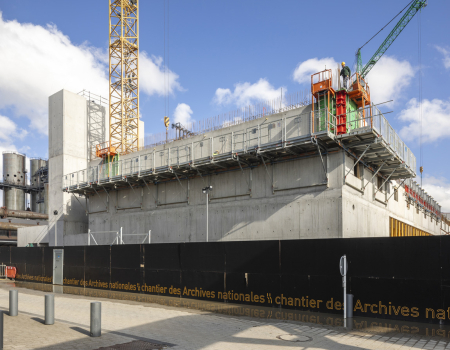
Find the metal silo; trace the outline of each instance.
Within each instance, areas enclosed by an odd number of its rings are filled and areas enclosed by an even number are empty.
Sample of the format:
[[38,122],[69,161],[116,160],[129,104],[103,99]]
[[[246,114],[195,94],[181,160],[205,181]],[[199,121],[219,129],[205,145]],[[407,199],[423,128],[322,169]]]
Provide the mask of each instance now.
[[[40,191],[31,191],[31,211],[35,212],[44,213],[45,206],[43,201],[44,199],[44,184],[42,181],[42,172],[40,169],[47,166],[47,161],[43,159],[39,158],[31,158],[30,161],[30,182],[32,186]],[[41,203],[36,203],[39,201]]]
[[18,153],[8,152],[3,152],[3,181],[12,187],[4,187],[3,205],[12,210],[25,210],[25,191],[19,187],[25,187],[26,181],[26,156]]

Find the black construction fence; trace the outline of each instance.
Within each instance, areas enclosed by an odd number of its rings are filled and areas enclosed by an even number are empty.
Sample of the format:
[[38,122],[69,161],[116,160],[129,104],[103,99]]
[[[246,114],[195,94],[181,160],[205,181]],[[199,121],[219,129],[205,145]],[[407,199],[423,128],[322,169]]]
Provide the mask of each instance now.
[[[425,237],[333,239],[190,243],[96,246],[77,246],[55,247],[64,249],[64,285],[97,289],[205,300],[228,303],[343,314],[343,299],[342,278],[339,271],[339,261],[343,253],[347,255],[349,266],[347,281],[348,293],[354,294],[354,316],[365,316],[446,324],[450,324],[450,237]],[[0,262],[17,268],[17,280],[46,283],[52,283],[53,257],[53,247],[0,247]]]

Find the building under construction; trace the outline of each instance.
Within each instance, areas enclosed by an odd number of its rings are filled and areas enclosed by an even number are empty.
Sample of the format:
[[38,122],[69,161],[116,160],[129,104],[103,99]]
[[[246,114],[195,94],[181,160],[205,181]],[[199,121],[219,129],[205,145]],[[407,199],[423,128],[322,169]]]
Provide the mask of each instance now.
[[442,215],[440,205],[413,180],[417,174],[416,157],[398,135],[380,109],[383,101],[372,101],[366,75],[416,13],[426,5],[426,1],[415,0],[380,48],[363,68],[360,64],[360,49],[357,72],[346,81],[340,79],[340,69],[326,69],[311,75],[311,92],[281,97],[277,100],[246,108],[223,118],[208,120],[196,129],[174,124],[176,135],[145,142],[143,136],[144,124],[139,120],[138,39],[138,1],[110,0],[110,81],[109,102],[89,93],[75,94],[64,89],[49,97],[49,180],[48,201],[49,223],[45,226],[19,229],[19,245],[35,244],[68,245],[262,240],[283,239],[414,236],[449,234],[449,221]]
[[[48,227],[39,229],[38,242],[30,233],[27,243],[49,243],[53,245],[140,243],[148,239],[153,243],[240,240],[365,237],[443,234],[449,232],[448,221],[442,217],[440,206],[413,180],[416,175],[416,157],[397,134],[381,111],[374,104],[345,113],[345,118],[338,121],[333,108],[320,108],[322,96],[320,91],[313,95],[314,103],[297,102],[279,107],[278,100],[268,104],[260,115],[249,112],[233,125],[152,146],[148,145],[136,152],[102,156],[88,161],[88,137],[85,125],[89,102],[82,96],[63,90],[50,97],[50,130],[56,130],[50,137],[50,180],[49,202],[50,220]],[[315,77],[317,86],[333,83],[332,71],[324,71]],[[213,186],[208,196],[208,221],[204,188]],[[36,228],[19,229],[29,233]]]

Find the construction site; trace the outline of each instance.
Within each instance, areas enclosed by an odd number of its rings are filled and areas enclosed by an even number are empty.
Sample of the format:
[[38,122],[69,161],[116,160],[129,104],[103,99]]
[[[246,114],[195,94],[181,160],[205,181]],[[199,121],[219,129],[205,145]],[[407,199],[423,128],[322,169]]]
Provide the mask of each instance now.
[[276,240],[449,235],[449,219],[443,215],[441,207],[415,180],[421,171],[415,155],[391,125],[381,106],[388,101],[372,101],[367,75],[413,17],[427,5],[427,1],[413,1],[380,47],[364,66],[358,49],[356,73],[342,78],[342,67],[325,67],[311,76],[311,85],[307,92],[295,93],[203,121],[194,126],[171,123],[168,117],[163,118],[167,133],[145,136],[143,123],[139,117],[139,5],[137,0],[111,0],[109,8],[109,97],[105,98],[85,90],[78,93],[63,89],[49,97],[49,160],[31,159],[27,170],[25,155],[8,152],[3,154],[3,180],[0,184],[3,195],[0,227],[1,241],[17,240],[17,246],[54,246]]

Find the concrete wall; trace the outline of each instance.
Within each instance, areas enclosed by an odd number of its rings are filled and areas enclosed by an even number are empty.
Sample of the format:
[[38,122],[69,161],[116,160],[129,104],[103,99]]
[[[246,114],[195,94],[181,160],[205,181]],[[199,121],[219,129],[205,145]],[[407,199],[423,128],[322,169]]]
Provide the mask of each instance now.
[[[441,224],[437,223],[435,219],[431,220],[428,214],[425,219],[423,211],[419,210],[419,214],[412,204],[408,209],[404,188],[395,181],[388,183],[379,191],[375,195],[374,201],[374,192],[377,187],[377,180],[376,176],[371,182],[374,173],[365,167],[360,178],[355,177],[353,169],[346,178],[346,182],[355,187],[360,188],[367,185],[363,193],[347,185],[343,186],[342,195],[343,217],[343,235],[345,238],[358,237],[384,237],[389,236],[389,218],[392,217],[403,222],[432,234],[441,235]],[[346,170],[346,174],[354,165],[354,159],[345,154]],[[398,201],[394,195],[394,186],[399,187]],[[383,203],[387,200],[387,204]]]
[[[324,158],[329,172],[329,187],[327,187],[322,162],[318,156],[268,165],[268,171],[262,166],[252,169],[230,171],[223,174],[200,177],[187,180],[169,182],[133,190],[131,188],[110,192],[108,197],[104,192],[89,198],[89,227],[91,232],[106,231],[119,231],[122,226],[125,243],[140,243],[151,229],[151,242],[197,242],[206,241],[206,197],[201,190],[206,185],[212,185],[213,189],[209,204],[209,241],[258,240],[342,237],[341,208],[341,189],[339,185],[342,181],[342,154],[334,153]],[[111,244],[116,232],[93,234],[99,244]],[[67,235],[64,243],[70,245],[81,238],[75,236],[72,241]],[[142,236],[126,236],[140,233]]]
[[38,225],[40,226],[27,227],[19,228],[17,232],[17,246],[22,247],[26,246],[31,243],[34,245],[49,245],[49,234],[48,236],[49,229],[49,225]]
[[[72,195],[62,191],[62,175],[85,168],[87,164],[87,110],[85,98],[66,90],[62,90],[49,97],[49,196],[48,200],[49,210],[49,245],[62,244],[63,240],[63,234],[73,234],[87,231],[87,218],[84,207]],[[55,209],[59,214],[54,215]]]
[[[110,231],[115,232],[94,234],[99,244],[111,244],[122,226],[125,243],[140,243],[151,229],[151,242],[193,242],[206,241],[206,197],[200,189],[206,185],[213,185],[209,206],[209,241],[218,241],[323,238],[376,237],[389,237],[389,217],[394,218],[433,234],[440,234],[440,224],[425,217],[421,210],[418,215],[413,205],[408,209],[403,187],[399,189],[398,202],[393,195],[386,204],[382,203],[393,194],[395,181],[374,196],[374,189],[377,185],[376,178],[370,183],[373,174],[370,170],[361,166],[361,178],[357,178],[351,170],[345,181],[358,189],[366,185],[364,193],[344,184],[344,176],[353,166],[354,160],[341,151],[334,151],[324,158],[328,174],[328,187],[320,184],[326,181],[323,166],[318,156],[268,165],[268,171],[262,166],[242,172],[238,170],[189,180],[183,180],[181,186],[177,181],[160,184],[133,190],[127,189],[110,192],[109,199],[104,192],[90,198],[90,210],[89,227],[91,232]],[[82,239],[66,237],[66,244]],[[127,236],[138,233],[142,236]]]

